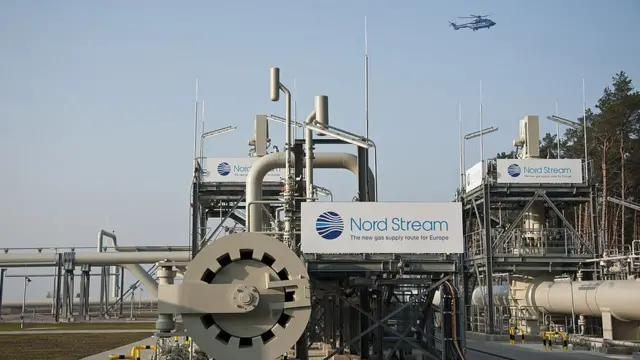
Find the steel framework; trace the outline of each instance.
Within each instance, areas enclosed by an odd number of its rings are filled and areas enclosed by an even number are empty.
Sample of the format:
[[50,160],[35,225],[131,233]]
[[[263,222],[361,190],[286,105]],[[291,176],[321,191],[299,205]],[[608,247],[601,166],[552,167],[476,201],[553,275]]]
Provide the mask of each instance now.
[[[522,298],[524,289],[515,284],[520,281],[526,282],[536,278],[552,278],[562,274],[579,275],[586,280],[597,278],[594,264],[585,264],[586,260],[594,258],[600,251],[597,239],[597,233],[591,230],[597,222],[594,206],[596,195],[595,184],[513,184],[497,183],[495,159],[487,162],[486,180],[476,187],[459,193],[459,198],[463,203],[463,216],[465,227],[465,268],[464,285],[469,306],[467,324],[467,330],[490,334],[505,333],[516,318],[528,319],[540,317],[538,309],[525,309],[523,303],[518,303]],[[533,206],[544,209],[544,224],[542,229],[531,229],[523,227],[523,217]],[[509,305],[496,304],[494,289],[506,283],[509,287]],[[482,304],[473,304],[471,297],[476,288],[481,288],[481,295],[484,300]],[[576,223],[588,219],[586,225],[578,229]],[[582,212],[577,210],[581,206]]]

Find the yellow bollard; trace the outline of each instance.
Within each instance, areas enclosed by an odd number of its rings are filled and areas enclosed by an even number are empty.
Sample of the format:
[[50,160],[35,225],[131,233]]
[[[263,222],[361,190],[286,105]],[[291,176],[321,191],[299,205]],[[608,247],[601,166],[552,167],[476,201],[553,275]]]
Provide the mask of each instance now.
[[109,355],[108,360],[115,360],[122,359],[135,360],[133,356],[131,355]]
[[511,327],[509,329],[509,343],[511,344],[515,344],[515,328]]

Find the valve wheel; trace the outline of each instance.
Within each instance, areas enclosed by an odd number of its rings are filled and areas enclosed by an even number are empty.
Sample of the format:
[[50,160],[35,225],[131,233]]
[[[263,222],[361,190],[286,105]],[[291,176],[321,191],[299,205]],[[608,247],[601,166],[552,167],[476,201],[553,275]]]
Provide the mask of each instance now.
[[[196,282],[200,281],[211,284],[238,284],[238,288],[231,299],[211,299],[211,301],[233,301],[238,307],[251,306],[252,310],[246,313],[226,314],[182,314],[184,327],[198,346],[216,360],[237,359],[273,360],[287,352],[296,342],[304,332],[309,321],[311,310],[308,275],[304,264],[292,250],[278,240],[266,235],[246,232],[232,234],[218,239],[201,250],[189,264],[184,275],[183,282]],[[267,288],[267,278],[271,281],[280,281],[304,279],[304,286],[289,288]],[[198,294],[189,294],[186,296],[198,296]]]

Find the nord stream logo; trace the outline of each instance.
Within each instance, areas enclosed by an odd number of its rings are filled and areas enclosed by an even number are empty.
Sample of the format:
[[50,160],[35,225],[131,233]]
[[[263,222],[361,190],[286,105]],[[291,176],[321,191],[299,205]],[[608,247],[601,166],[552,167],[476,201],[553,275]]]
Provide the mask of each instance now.
[[521,170],[520,166],[516,164],[513,164],[509,166],[507,170],[509,176],[513,177],[517,177],[520,176],[521,172]]
[[327,240],[333,240],[339,237],[343,233],[344,229],[344,221],[341,216],[337,213],[332,211],[328,211],[323,213],[317,218],[316,223],[316,230],[319,236]]
[[226,176],[230,174],[231,170],[231,166],[226,162],[221,162],[217,167],[217,172],[222,176]]

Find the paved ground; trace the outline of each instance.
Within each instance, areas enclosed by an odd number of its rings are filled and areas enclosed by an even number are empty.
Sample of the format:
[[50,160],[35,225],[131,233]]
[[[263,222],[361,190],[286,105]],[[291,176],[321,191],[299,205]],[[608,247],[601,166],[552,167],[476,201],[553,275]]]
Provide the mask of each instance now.
[[[153,337],[149,337],[149,338],[139,341],[122,346],[114,349],[99,353],[91,356],[85,357],[79,360],[107,360],[109,355],[130,355],[132,347],[142,345],[155,345],[157,340]],[[148,351],[153,351],[151,350],[145,350]],[[144,355],[144,351],[142,354]]]
[[[571,350],[564,352],[561,346],[554,346],[552,351],[544,350],[541,343],[516,344],[512,345],[507,343],[495,342],[479,342],[468,340],[467,345],[469,349],[476,349],[498,354],[520,360],[539,360],[543,359],[556,360],[598,360],[611,359],[630,360],[633,356],[619,355],[607,355],[585,351],[577,351]],[[494,360],[498,358],[472,351],[468,351],[467,356],[467,360]]]

